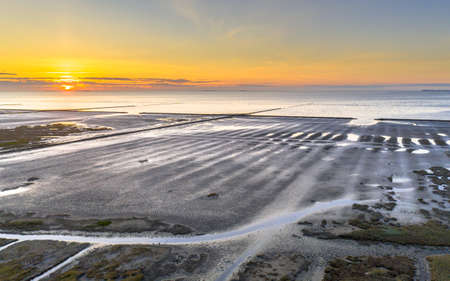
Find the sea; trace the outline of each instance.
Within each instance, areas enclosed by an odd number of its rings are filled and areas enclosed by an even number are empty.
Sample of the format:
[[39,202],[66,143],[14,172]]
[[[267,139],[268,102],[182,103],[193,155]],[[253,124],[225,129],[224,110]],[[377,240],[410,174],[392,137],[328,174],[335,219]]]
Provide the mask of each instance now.
[[355,118],[362,124],[368,124],[377,118],[450,120],[450,91],[396,90],[344,90],[329,89],[325,90],[271,91],[167,91],[111,92],[0,92],[0,113],[6,109],[27,110],[85,110],[125,112],[130,114],[147,113],[184,113],[207,114],[243,114],[252,113],[257,115],[297,116],[320,117],[350,117]]

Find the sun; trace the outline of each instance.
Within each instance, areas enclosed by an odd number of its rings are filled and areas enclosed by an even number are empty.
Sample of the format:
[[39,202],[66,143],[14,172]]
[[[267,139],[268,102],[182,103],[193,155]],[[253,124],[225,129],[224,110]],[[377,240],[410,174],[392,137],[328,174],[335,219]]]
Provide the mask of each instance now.
[[71,75],[67,74],[66,75],[62,75],[56,79],[55,80],[56,83],[59,84],[59,87],[66,91],[70,91],[73,90],[79,81],[79,80]]
[[64,90],[68,91],[72,90],[74,86],[72,85],[61,85],[61,86]]

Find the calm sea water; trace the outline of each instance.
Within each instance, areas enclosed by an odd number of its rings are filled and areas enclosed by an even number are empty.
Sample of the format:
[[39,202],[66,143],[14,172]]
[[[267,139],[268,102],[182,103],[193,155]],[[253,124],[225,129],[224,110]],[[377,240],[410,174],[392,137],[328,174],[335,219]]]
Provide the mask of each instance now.
[[136,92],[73,92],[69,93],[49,92],[0,92],[0,110],[5,109],[91,109],[134,113],[147,112],[203,113],[216,113],[220,114],[231,113],[246,113],[276,108],[280,109],[259,114],[276,115],[350,117],[358,118],[362,121],[372,120],[376,118],[406,118],[450,120],[450,92],[392,91],[377,91],[308,91],[286,92],[246,92],[198,91],[184,92],[162,91]]

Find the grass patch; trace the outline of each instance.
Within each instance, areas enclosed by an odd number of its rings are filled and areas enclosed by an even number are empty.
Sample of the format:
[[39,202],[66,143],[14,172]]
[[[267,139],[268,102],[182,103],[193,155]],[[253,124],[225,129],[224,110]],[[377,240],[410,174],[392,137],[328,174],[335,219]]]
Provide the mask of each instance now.
[[438,255],[434,256],[429,256],[427,257],[427,261],[429,262],[431,274],[431,281],[448,281],[450,277],[450,255]]
[[5,249],[0,252],[0,280],[4,281],[21,280],[29,280],[43,272],[67,259],[88,246],[88,244],[70,243],[46,240],[42,240],[40,241],[24,241],[11,246]]
[[10,239],[0,239],[0,247],[4,246],[10,243],[17,241],[18,240]]
[[[51,275],[48,279],[50,281],[58,281],[63,280],[67,281],[84,280],[116,280],[129,281],[152,280],[176,280],[168,277],[174,274],[178,277],[185,272],[193,273],[199,267],[205,263],[207,258],[206,254],[200,254],[197,259],[193,258],[197,255],[187,255],[179,253],[174,253],[172,248],[166,247],[146,246],[133,245],[129,246],[110,246],[96,250],[81,258],[70,268],[60,270]],[[187,270],[191,265],[192,271]],[[173,260],[177,260],[176,264]]]
[[97,222],[97,226],[105,227],[111,224],[112,222],[109,220],[101,220]]
[[370,226],[366,229],[358,230],[345,234],[341,235],[341,237],[357,240],[367,240],[398,243],[401,244],[411,244],[437,246],[450,246],[450,231],[446,225],[436,221],[428,221],[427,223],[423,224],[400,226]]
[[0,129],[0,148],[9,149],[22,148],[35,147],[45,145],[44,140],[47,138],[65,136],[76,133],[80,133],[88,131],[97,131],[110,129],[105,127],[90,128],[88,127],[82,127],[75,123],[67,122],[65,123],[53,123],[44,125],[28,126],[21,126],[11,129]]
[[215,193],[211,193],[207,195],[207,198],[210,199],[217,199],[219,196],[219,194]]
[[38,226],[39,226],[43,225],[43,221],[39,219],[17,219],[15,220],[9,221],[8,224],[10,227],[20,229],[32,229]]
[[2,263],[0,265],[0,280],[7,281],[20,280],[24,280],[29,275],[32,270],[31,268],[27,269],[25,268],[20,264],[15,261],[8,261],[10,262]]

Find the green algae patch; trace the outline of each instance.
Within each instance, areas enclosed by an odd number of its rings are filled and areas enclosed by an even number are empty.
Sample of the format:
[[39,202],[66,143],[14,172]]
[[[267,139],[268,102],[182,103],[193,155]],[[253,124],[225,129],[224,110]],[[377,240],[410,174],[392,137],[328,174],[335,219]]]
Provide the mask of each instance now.
[[338,258],[330,261],[325,271],[323,281],[333,281],[337,280],[356,281],[377,281],[381,280],[386,281],[409,281],[414,279],[415,271],[414,261],[408,257],[400,256],[387,256],[381,257],[367,256],[355,257],[349,256],[345,258]]
[[450,277],[450,255],[437,255],[433,256],[429,256],[426,258],[429,264],[430,268],[431,277],[431,281],[448,281]]
[[450,246],[450,231],[447,226],[437,221],[428,221],[427,223],[401,226],[379,226],[365,225],[365,229],[358,230],[345,234],[340,235],[340,237],[358,240],[366,240],[397,243],[402,244],[410,244],[436,246]]

